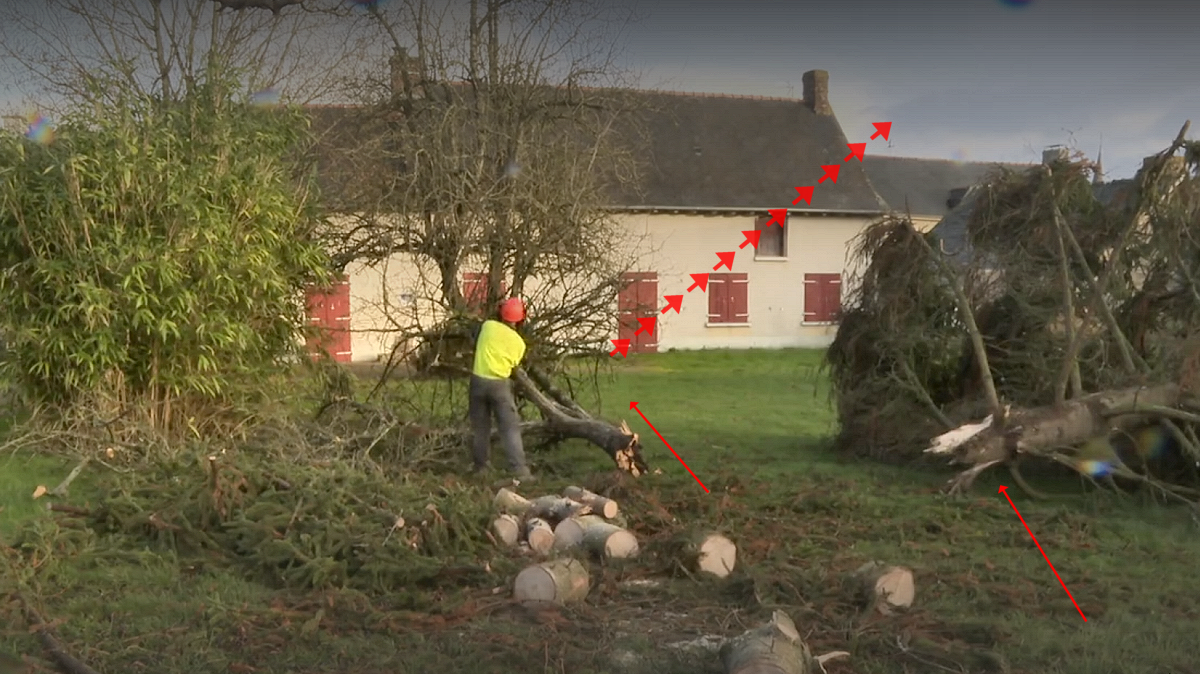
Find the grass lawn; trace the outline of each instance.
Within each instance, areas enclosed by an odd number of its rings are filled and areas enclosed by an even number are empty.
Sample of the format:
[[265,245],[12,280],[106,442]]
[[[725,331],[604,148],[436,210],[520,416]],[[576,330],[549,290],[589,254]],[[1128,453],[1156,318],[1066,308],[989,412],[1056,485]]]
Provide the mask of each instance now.
[[[1030,480],[1058,498],[1033,502],[1014,489],[1011,496],[1087,618],[1085,623],[998,488],[1008,473],[984,474],[968,498],[950,501],[937,493],[950,471],[887,466],[840,458],[827,444],[834,427],[825,387],[817,372],[820,352],[793,351],[669,353],[631,358],[601,390],[606,418],[626,419],[643,440],[651,466],[663,471],[640,479],[625,504],[634,531],[658,521],[719,526],[739,544],[738,572],[726,582],[664,579],[659,587],[632,589],[619,581],[639,576],[637,562],[595,570],[597,584],[583,605],[546,613],[525,612],[484,587],[421,614],[383,609],[387,599],[343,592],[302,597],[249,582],[232,569],[134,547],[72,564],[68,553],[94,543],[89,531],[64,530],[54,571],[37,575],[42,604],[75,654],[104,672],[512,672],[718,674],[722,668],[713,652],[670,646],[705,636],[730,636],[766,619],[774,608],[786,609],[816,653],[845,649],[852,658],[828,663],[829,673],[1023,672],[1043,674],[1197,673],[1194,652],[1200,621],[1192,573],[1200,553],[1200,537],[1187,513],[1081,488],[1077,481]],[[861,615],[846,598],[845,576],[872,558],[909,567],[916,573],[917,601],[912,612],[890,617]],[[9,541],[17,524],[48,516],[29,497],[39,483],[53,488],[71,467],[47,459],[0,455],[0,535]],[[611,468],[606,456],[591,446],[570,443],[533,458],[541,494]],[[20,621],[0,630],[0,653],[38,652]],[[635,402],[710,492],[705,493],[628,402]],[[71,499],[82,505],[98,496],[84,475],[73,486]]]

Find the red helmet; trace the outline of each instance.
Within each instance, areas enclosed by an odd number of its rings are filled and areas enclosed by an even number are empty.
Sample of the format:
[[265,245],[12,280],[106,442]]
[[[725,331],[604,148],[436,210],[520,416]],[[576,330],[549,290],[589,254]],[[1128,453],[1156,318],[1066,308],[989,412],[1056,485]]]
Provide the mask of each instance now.
[[522,300],[514,297],[508,299],[501,303],[499,311],[501,318],[507,322],[518,323],[525,319],[525,306]]

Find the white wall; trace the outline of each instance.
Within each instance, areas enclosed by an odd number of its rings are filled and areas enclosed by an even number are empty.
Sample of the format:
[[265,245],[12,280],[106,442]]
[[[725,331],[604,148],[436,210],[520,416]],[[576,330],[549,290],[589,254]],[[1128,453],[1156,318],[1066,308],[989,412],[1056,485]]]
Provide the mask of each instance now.
[[[869,220],[862,217],[789,217],[786,259],[755,259],[754,247],[738,248],[745,238],[741,231],[755,229],[753,216],[656,215],[635,215],[625,217],[631,231],[646,233],[660,251],[646,260],[643,270],[659,272],[659,295],[685,294],[683,305],[678,316],[672,311],[659,316],[659,349],[806,347],[826,346],[836,333],[836,326],[804,324],[804,274],[809,273],[846,273],[848,245]],[[692,283],[689,273],[712,272],[719,251],[736,251],[732,272],[748,274],[749,326],[707,326],[708,297],[697,289],[688,294],[686,290]]]
[[[641,262],[637,270],[658,272],[660,307],[665,305],[661,295],[684,294],[681,313],[658,314],[658,349],[731,348],[814,347],[826,346],[834,337],[836,326],[804,324],[804,273],[847,273],[848,246],[869,221],[868,217],[789,217],[786,259],[755,259],[754,247],[737,248],[745,240],[740,231],[754,229],[753,216],[658,215],[618,215],[621,227],[628,232],[617,253],[635,253]],[[429,326],[442,315],[441,309],[429,299],[436,296],[439,279],[433,265],[418,266],[411,257],[399,255],[373,268],[357,264],[347,270],[351,281],[351,320],[353,361],[385,359],[397,337],[387,333],[397,324]],[[708,297],[698,289],[688,293],[691,273],[712,272],[719,251],[736,251],[732,272],[748,273],[748,326],[707,326]],[[526,288],[526,295],[554,296],[558,283],[546,282]],[[617,337],[615,302],[612,311],[612,339]],[[405,296],[415,296],[415,306]]]

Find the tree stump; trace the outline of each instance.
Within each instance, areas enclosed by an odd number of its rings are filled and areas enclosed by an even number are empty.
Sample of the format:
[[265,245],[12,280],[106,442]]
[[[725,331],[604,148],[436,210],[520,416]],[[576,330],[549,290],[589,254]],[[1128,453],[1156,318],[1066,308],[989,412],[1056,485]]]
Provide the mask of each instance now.
[[563,604],[583,600],[590,590],[590,578],[587,567],[582,561],[572,558],[562,558],[544,562],[527,567],[519,573],[514,582],[514,599],[521,602],[544,602]]

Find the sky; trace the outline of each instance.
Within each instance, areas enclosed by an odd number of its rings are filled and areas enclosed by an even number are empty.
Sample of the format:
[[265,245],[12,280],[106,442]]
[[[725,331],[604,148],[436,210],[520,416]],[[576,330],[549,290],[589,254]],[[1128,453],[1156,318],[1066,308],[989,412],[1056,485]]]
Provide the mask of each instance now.
[[1187,119],[1200,123],[1200,58],[1195,32],[1200,23],[1200,2],[1184,0],[1034,0],[1024,3],[995,0],[725,0],[626,0],[645,18],[627,28],[625,59],[645,72],[644,84],[671,90],[801,98],[803,72],[815,69],[828,70],[831,105],[850,142],[867,141],[877,120],[893,122],[890,143],[869,142],[868,153],[981,161],[1039,162],[1046,146],[1065,144],[1095,159],[1102,146],[1104,173],[1110,178],[1132,177],[1145,157],[1167,148]]
[[[1187,119],[1200,117],[1200,54],[1195,45],[1195,27],[1200,25],[1200,2],[1181,0],[806,0],[610,0],[633,9],[639,18],[623,28],[624,64],[641,72],[642,87],[681,91],[801,98],[801,74],[814,68],[829,71],[830,103],[850,142],[868,141],[874,121],[893,122],[890,143],[870,142],[868,153],[978,161],[1037,162],[1048,145],[1067,145],[1095,159],[1101,150],[1106,178],[1132,177],[1144,158],[1167,147]],[[17,101],[0,75],[0,105]]]

